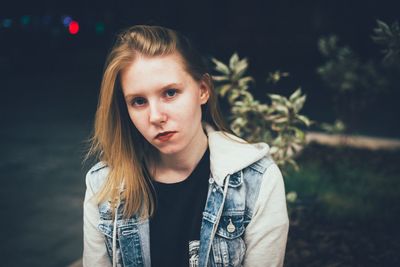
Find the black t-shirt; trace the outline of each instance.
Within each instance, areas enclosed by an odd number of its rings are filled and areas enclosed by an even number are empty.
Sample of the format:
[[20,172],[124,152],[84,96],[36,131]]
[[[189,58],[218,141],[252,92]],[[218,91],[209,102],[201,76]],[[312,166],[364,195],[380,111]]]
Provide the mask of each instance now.
[[208,181],[210,174],[210,167],[209,150],[207,149],[202,158],[189,177],[179,183],[168,184],[152,181],[155,190],[156,198],[156,208],[154,216],[150,220],[150,250],[152,267],[162,267],[169,266],[180,267],[197,266],[199,244],[202,215],[207,197],[208,187]]

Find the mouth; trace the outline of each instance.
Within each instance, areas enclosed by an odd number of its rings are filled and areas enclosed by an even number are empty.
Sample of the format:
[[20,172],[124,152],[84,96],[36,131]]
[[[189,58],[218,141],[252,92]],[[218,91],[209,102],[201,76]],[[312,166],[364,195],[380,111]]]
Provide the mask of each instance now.
[[167,139],[165,138],[169,139],[171,137],[173,137],[171,136],[177,132],[175,131],[165,131],[167,132],[162,132],[156,135],[155,139]]

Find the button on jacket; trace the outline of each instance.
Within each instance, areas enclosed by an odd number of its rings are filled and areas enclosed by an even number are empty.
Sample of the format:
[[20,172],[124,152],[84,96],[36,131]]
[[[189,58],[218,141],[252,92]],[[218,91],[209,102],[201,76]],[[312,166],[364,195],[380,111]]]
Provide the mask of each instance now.
[[[238,138],[228,134],[230,138],[221,132],[213,130],[209,125],[205,125],[210,151],[210,164],[211,174],[209,178],[209,187],[201,224],[199,256],[197,266],[203,267],[226,266],[266,267],[283,266],[289,223],[287,212],[284,184],[281,173],[269,154],[269,147],[266,143],[249,144]],[[87,186],[84,203],[84,238],[83,267],[99,267],[112,266],[112,262],[116,261],[116,266],[133,267],[139,266],[150,267],[150,250],[149,219],[140,219],[136,216],[126,219],[122,218],[123,202],[119,207],[116,216],[117,220],[111,217],[112,211],[109,202],[97,204],[94,196],[100,189],[107,178],[108,168],[105,163],[99,162],[88,171],[86,178]]]

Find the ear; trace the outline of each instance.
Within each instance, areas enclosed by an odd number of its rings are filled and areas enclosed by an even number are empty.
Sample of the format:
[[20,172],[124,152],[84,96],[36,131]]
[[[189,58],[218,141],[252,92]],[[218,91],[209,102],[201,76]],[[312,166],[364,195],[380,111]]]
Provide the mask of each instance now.
[[205,74],[200,82],[199,86],[200,92],[200,100],[201,104],[203,104],[207,103],[208,100],[210,95],[210,90],[211,90],[209,82],[211,81],[207,80],[210,78],[208,74]]

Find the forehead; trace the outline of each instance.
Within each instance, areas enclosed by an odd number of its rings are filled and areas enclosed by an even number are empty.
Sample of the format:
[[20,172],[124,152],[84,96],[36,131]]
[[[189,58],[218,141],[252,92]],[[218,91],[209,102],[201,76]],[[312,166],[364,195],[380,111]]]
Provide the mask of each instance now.
[[146,90],[157,89],[171,83],[187,83],[191,78],[185,69],[181,56],[175,53],[170,55],[151,57],[139,56],[125,68],[121,71],[121,83],[124,93],[129,93]]

